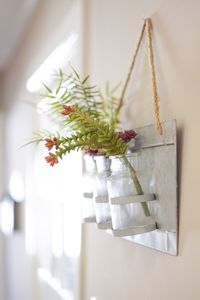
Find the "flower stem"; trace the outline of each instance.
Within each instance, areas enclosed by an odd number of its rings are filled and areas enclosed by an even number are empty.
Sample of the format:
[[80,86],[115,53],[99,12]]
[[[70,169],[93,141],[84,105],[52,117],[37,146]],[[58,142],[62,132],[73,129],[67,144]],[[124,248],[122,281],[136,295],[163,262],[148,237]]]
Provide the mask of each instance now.
[[[126,155],[123,155],[124,160],[129,169],[131,177],[135,186],[137,194],[139,195],[143,195],[144,193],[142,189],[141,185],[137,177],[136,171],[127,158]],[[145,216],[150,216],[150,212],[148,206],[146,202],[141,202],[141,205],[143,209]]]

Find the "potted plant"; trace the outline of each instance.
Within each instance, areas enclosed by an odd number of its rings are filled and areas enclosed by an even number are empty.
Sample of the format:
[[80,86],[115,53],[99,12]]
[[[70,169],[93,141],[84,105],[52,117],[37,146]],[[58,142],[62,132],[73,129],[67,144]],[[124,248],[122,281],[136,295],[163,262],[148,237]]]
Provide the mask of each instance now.
[[[122,105],[114,95],[116,88],[112,90],[107,86],[105,95],[94,87],[89,85],[89,75],[82,80],[76,70],[72,69],[72,73],[68,75],[61,70],[56,75],[58,79],[57,87],[53,90],[43,83],[46,92],[43,96],[43,100],[48,108],[47,113],[59,122],[60,126],[59,132],[55,133],[48,133],[41,131],[34,140],[36,142],[44,142],[49,152],[45,158],[47,163],[52,167],[61,160],[65,154],[75,150],[81,150],[86,154],[91,156],[94,166],[96,175],[94,175],[92,196],[95,201],[96,217],[99,227],[104,229],[113,228],[115,233],[119,229],[122,235],[141,233],[141,226],[143,226],[142,232],[153,230],[155,229],[155,223],[152,219],[147,202],[154,196],[145,197],[134,167],[134,161],[131,157],[126,155],[129,143],[131,140],[136,138],[137,134],[134,130],[119,131],[119,112]],[[138,202],[136,206],[140,208],[143,221],[134,215],[134,210],[138,216],[138,210],[133,209],[136,202],[135,194],[137,196]],[[124,183],[123,188],[118,189],[116,185],[121,179]],[[125,217],[120,217],[123,210],[131,212],[125,214]],[[126,227],[133,230],[125,231]],[[122,169],[126,172],[122,175]],[[127,217],[131,219],[127,223]],[[129,203],[126,202],[129,196]],[[108,191],[107,188],[107,180],[108,182]],[[116,188],[118,191],[116,195]]]

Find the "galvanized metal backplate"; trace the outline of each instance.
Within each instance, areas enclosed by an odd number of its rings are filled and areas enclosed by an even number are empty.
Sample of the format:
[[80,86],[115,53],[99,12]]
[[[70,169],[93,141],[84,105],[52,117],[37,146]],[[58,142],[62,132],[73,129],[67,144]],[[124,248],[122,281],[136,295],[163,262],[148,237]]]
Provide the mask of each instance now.
[[135,145],[134,151],[138,153],[136,170],[138,170],[138,176],[145,193],[152,193],[156,195],[156,209],[154,206],[154,212],[157,225],[157,229],[151,232],[136,235],[129,237],[125,237],[125,239],[172,255],[177,255],[177,249],[178,231],[177,233],[178,223],[177,180],[177,150],[176,127],[175,119],[170,121],[163,122],[163,135],[159,135],[154,125],[139,128],[135,131],[139,134]]

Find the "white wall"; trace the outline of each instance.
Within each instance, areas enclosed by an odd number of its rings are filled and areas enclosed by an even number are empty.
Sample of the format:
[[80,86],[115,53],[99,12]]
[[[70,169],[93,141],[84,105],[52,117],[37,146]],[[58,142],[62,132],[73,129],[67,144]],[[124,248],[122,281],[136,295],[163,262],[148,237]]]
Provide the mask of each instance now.
[[[104,232],[96,229],[93,225],[85,226],[84,231],[85,242],[84,253],[84,300],[88,300],[92,296],[96,296],[98,300],[177,300],[200,299],[199,273],[200,267],[199,253],[200,249],[200,221],[199,214],[200,208],[199,195],[199,173],[200,161],[199,157],[200,149],[199,133],[200,123],[199,113],[200,109],[199,95],[200,61],[200,36],[199,32],[200,24],[200,0],[171,0],[165,1],[157,0],[108,0],[89,0],[88,23],[89,32],[88,41],[88,69],[94,81],[102,85],[108,79],[115,84],[125,79],[132,56],[136,39],[142,24],[142,17],[151,15],[154,27],[155,55],[158,74],[158,81],[162,119],[176,118],[179,129],[179,164],[180,214],[180,230],[179,257],[174,257],[151,250],[108,235]],[[127,94],[129,97],[124,119],[128,125],[137,126],[148,124],[154,121],[152,113],[152,100],[148,66],[144,48],[135,74],[132,79],[131,86]],[[144,64],[142,59],[145,55]]]

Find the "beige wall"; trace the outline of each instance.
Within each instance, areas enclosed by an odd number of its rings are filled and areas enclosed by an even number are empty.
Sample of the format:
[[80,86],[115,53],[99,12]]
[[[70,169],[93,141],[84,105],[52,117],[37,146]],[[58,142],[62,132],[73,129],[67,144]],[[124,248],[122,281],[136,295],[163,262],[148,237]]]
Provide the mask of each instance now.
[[[200,151],[199,134],[199,86],[200,20],[199,16],[200,6],[200,1],[196,0],[102,0],[84,0],[86,30],[84,56],[85,69],[90,72],[94,81],[102,86],[107,78],[114,84],[124,80],[130,63],[135,41],[142,23],[141,19],[151,14],[154,26],[154,32],[157,68],[158,72],[162,119],[176,118],[181,133],[179,147],[180,215],[180,234],[179,257],[173,257],[112,237],[92,226],[84,226],[83,249],[83,295],[81,300],[89,300],[91,296],[96,296],[98,300],[189,300],[200,300],[199,278],[200,268],[199,254],[200,250],[200,219],[199,215],[200,207],[198,196],[199,155]],[[14,99],[19,102],[26,97],[25,82],[35,69],[67,34],[67,12],[73,1],[65,1],[43,0],[40,4],[33,21],[25,36],[17,54],[13,59],[5,76],[4,87],[5,91],[4,98],[5,103],[11,103]],[[129,101],[123,115],[126,125],[132,127],[153,122],[151,94],[145,47],[143,48],[140,61],[137,66],[137,74],[132,81],[128,94]],[[17,153],[10,138],[7,159],[9,169],[20,166],[18,157],[22,155]],[[13,120],[12,127],[7,127],[7,131],[10,137],[13,127],[18,130],[25,125],[21,121],[21,113],[16,117],[12,106],[7,116]]]
[[[179,137],[179,165],[180,211],[180,232],[179,257],[173,257],[155,251],[120,239],[112,237],[90,225],[84,226],[84,300],[88,300],[92,296],[96,296],[98,300],[177,300],[200,299],[200,287],[199,283],[200,269],[200,208],[199,195],[200,141],[199,136],[200,120],[199,116],[200,106],[199,96],[200,92],[199,80],[200,76],[200,29],[200,0],[171,0],[165,1],[157,0],[100,0],[89,0],[88,24],[89,28],[87,59],[88,69],[94,81],[102,85],[107,78],[114,83],[124,80],[127,73],[135,43],[143,18],[152,14],[154,29],[155,46],[162,119],[176,118],[180,132]],[[144,47],[127,96],[130,98],[122,118],[128,126],[136,126],[152,123],[152,100],[150,87],[149,74]]]

